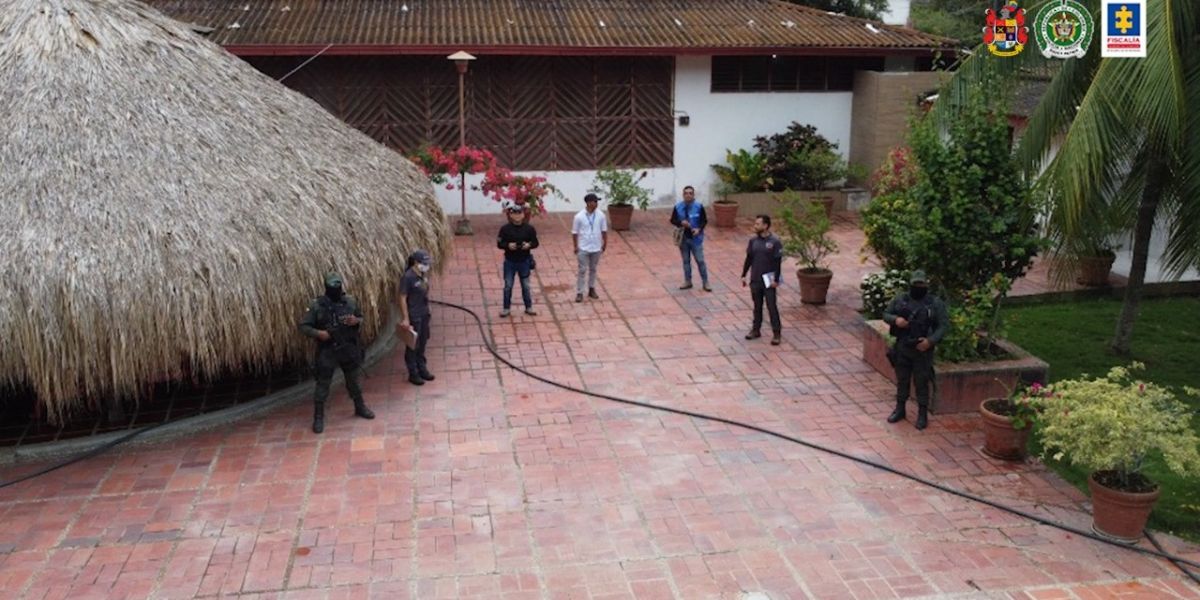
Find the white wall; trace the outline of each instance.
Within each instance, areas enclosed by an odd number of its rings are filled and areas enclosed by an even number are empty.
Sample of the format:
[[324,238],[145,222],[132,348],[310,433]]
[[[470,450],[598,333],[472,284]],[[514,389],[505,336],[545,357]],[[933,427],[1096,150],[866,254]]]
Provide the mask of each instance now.
[[[596,171],[520,171],[521,174],[543,176],[561,191],[568,201],[562,201],[547,195],[546,209],[551,212],[576,212],[584,208],[583,197],[592,185]],[[639,184],[652,190],[651,204],[668,204],[672,203],[674,180],[674,170],[670,168],[646,169],[648,175]],[[468,214],[499,214],[501,210],[499,203],[484,195],[482,191],[472,190],[468,188],[466,194],[466,206]],[[450,217],[456,217],[461,214],[462,201],[459,190],[446,190],[443,185],[434,189],[443,211]],[[478,185],[481,175],[467,177],[468,186],[473,184]],[[607,206],[603,201],[600,208]]]
[[888,4],[889,6],[888,11],[882,15],[882,21],[887,24],[906,26],[910,15],[910,0],[889,0]]
[[852,92],[744,93],[711,93],[711,57],[681,56],[676,58],[676,69],[674,97],[676,110],[685,112],[691,117],[689,126],[675,125],[675,173],[677,189],[681,190],[686,185],[695,185],[698,198],[708,205],[713,199],[713,189],[718,180],[709,165],[724,163],[726,150],[752,149],[753,137],[783,132],[792,121],[814,125],[823,136],[838,145],[838,151],[845,157],[849,157],[851,125]]
[[[706,206],[714,200],[713,190],[717,181],[710,165],[724,163],[726,149],[752,148],[754,136],[783,132],[792,121],[814,125],[827,139],[838,144],[838,150],[845,157],[849,156],[852,92],[792,93],[711,93],[711,57],[680,56],[676,58],[674,89],[674,109],[690,115],[690,125],[682,126],[675,121],[674,160],[675,168],[648,169],[649,175],[640,183],[652,190],[652,206],[671,206],[685,185],[695,185],[698,197]],[[550,212],[578,211],[595,175],[594,171],[520,172],[546,176],[570,201],[564,202],[552,199],[546,203]],[[479,191],[467,189],[467,214],[492,214],[500,212],[499,205]],[[461,199],[459,190],[447,190],[442,186],[434,189],[444,211],[452,217],[461,214]],[[468,177],[468,185],[477,184],[481,176]]]

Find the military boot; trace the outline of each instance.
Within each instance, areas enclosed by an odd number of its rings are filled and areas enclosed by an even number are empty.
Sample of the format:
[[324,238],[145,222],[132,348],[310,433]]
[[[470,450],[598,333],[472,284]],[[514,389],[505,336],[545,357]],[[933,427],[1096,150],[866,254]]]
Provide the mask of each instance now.
[[906,418],[906,404],[907,400],[897,400],[895,409],[893,411],[887,418],[887,423],[896,423]]
[[314,433],[319,434],[323,432],[324,428],[324,403],[319,402],[315,403],[314,416],[312,427]]
[[364,401],[359,400],[354,403],[354,415],[369,420],[375,418],[375,414],[366,406]]
[[927,413],[928,409],[928,405],[923,403],[918,405],[918,416],[915,423],[915,428],[918,430],[922,430],[926,428],[928,423],[928,417]]

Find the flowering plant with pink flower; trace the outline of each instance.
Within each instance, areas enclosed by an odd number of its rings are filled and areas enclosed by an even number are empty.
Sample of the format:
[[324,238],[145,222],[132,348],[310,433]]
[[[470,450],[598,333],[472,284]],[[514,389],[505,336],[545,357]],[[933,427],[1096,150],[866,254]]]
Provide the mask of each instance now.
[[[451,152],[436,146],[421,147],[410,159],[419,166],[432,183],[439,185],[446,185],[446,189],[452,190],[462,185],[460,178],[465,175],[490,172],[499,168],[495,156],[488,150],[467,146],[462,146]],[[457,179],[461,183],[454,183]]]
[[870,184],[875,196],[881,196],[906,189],[916,184],[918,173],[918,167],[913,159],[911,150],[905,146],[899,146],[891,150],[883,163],[872,175]]
[[556,187],[548,182],[545,177],[530,175],[520,175],[501,167],[486,171],[481,187],[483,192],[504,205],[514,204],[527,206],[531,215],[541,214],[544,210],[544,199],[548,194],[565,201],[566,199]]

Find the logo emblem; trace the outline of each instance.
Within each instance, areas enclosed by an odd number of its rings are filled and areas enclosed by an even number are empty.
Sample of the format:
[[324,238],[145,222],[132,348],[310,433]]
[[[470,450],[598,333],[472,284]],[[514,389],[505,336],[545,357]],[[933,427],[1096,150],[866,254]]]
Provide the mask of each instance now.
[[1060,4],[1048,4],[1043,7],[1034,19],[1034,32],[1043,55],[1047,58],[1082,58],[1086,53],[1093,36],[1094,26],[1091,16],[1085,7],[1075,0],[1060,0]]
[[1025,10],[1018,7],[1015,1],[1004,5],[997,14],[992,8],[986,11],[986,25],[983,29],[983,40],[992,54],[1005,57],[1014,56],[1020,53],[1028,41],[1028,29],[1025,25]]
[[1102,57],[1146,57],[1145,0],[1116,1],[1112,0],[1102,0]]

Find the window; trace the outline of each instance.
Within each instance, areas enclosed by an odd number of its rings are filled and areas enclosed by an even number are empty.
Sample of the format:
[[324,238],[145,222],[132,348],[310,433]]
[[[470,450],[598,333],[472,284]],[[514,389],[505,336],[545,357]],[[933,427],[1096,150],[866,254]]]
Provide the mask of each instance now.
[[772,55],[768,56],[713,56],[711,92],[795,92],[818,91],[850,91],[853,86],[853,73],[858,70],[884,71],[884,57],[821,57]]

